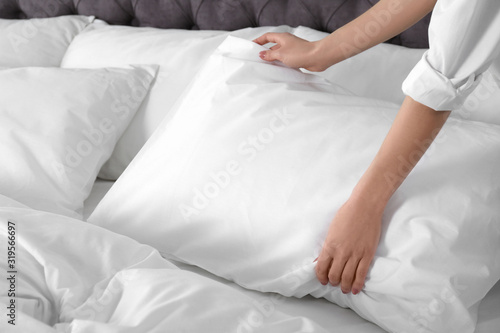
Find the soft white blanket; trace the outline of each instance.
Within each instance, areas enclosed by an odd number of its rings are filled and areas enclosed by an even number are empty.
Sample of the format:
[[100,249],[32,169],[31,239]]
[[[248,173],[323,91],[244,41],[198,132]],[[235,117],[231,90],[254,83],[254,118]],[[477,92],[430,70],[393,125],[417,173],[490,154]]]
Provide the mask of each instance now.
[[152,248],[138,243],[128,238],[80,221],[53,214],[32,210],[4,196],[0,196],[0,269],[3,275],[0,281],[1,332],[100,332],[138,332],[246,332],[325,332],[305,318],[287,316],[276,310],[271,300],[258,302],[240,292],[220,283],[190,272],[182,270],[163,258]]

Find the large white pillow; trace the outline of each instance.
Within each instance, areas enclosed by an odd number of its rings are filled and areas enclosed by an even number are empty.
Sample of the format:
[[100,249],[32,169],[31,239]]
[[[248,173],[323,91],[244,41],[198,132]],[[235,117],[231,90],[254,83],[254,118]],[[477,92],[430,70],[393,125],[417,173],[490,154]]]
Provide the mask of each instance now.
[[62,59],[68,47],[75,36],[94,20],[94,17],[76,16],[61,16],[63,17],[22,20],[10,20],[0,19],[0,66],[5,67],[21,67],[30,66],[59,67]]
[[109,157],[117,141],[129,123],[148,91],[156,71],[156,66],[138,66],[127,69],[77,69],[41,68],[36,67],[0,70],[0,153],[2,160],[0,167],[0,193],[21,202],[29,207],[70,216],[81,217],[83,202],[89,193],[100,168]]
[[159,64],[160,68],[157,80],[145,102],[119,142],[111,158],[105,165],[99,174],[101,178],[114,180],[118,178],[157,127],[164,117],[170,118],[174,115],[171,111],[174,104],[205,61],[223,40],[230,34],[251,40],[268,31],[281,32],[292,32],[293,29],[287,26],[273,27],[249,28],[233,32],[219,31],[206,31],[168,30],[149,28],[106,26],[101,24],[87,30],[75,38],[63,60],[62,67],[69,68],[94,68],[112,66],[119,66],[131,63],[140,64]]
[[[422,56],[427,49],[414,49],[388,44],[380,44],[368,50],[335,65],[322,72],[312,74],[321,76],[346,88],[360,96],[383,99],[400,105],[405,97],[402,91],[401,86],[406,77]],[[463,106],[453,112],[451,117],[491,123],[500,125],[500,86],[495,83],[491,70],[488,70],[483,76],[482,80],[475,91],[468,97]],[[316,41],[324,38],[329,34],[305,27],[300,26],[294,32],[297,36],[310,41]]]
[[300,297],[307,294],[325,298],[342,306],[351,308],[365,318],[392,332],[473,332],[479,302],[500,277],[500,230],[499,226],[500,178],[498,174],[500,159],[500,132],[498,126],[451,119],[428,153],[389,203],[384,216],[383,234],[364,290],[358,295],[344,295],[339,288],[321,285],[315,277],[313,260],[317,257],[331,220],[375,155],[398,110],[392,103],[353,96],[315,76],[281,66],[262,62],[257,56],[262,47],[244,40],[229,38],[218,49],[203,68],[180,104],[173,120],[162,125],[100,203],[88,221],[154,246],[165,256],[196,265],[248,288]]

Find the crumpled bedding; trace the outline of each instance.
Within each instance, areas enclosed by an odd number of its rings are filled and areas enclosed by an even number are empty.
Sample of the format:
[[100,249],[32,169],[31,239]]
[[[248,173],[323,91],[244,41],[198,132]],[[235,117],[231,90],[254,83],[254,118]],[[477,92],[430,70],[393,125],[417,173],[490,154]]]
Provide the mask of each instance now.
[[[148,246],[140,244],[131,239],[84,222],[54,214],[33,210],[6,197],[0,195],[0,267],[5,276],[0,279],[0,306],[3,312],[0,324],[0,332],[79,332],[120,333],[169,332],[259,332],[265,333],[294,332],[326,332],[308,319],[298,316],[285,315],[277,310],[270,299],[257,301],[230,287],[192,272],[183,270],[161,257],[157,251]],[[9,245],[11,252],[6,252]]]

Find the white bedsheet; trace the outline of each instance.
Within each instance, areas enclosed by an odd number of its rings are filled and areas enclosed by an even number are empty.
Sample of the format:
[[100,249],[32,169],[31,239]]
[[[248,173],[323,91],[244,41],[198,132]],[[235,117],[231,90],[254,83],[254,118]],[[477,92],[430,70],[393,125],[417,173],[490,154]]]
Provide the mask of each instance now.
[[[386,331],[360,317],[352,310],[342,308],[323,299],[316,299],[311,296],[308,296],[301,299],[283,297],[276,299],[273,294],[247,290],[239,286],[234,283],[218,277],[198,267],[187,265],[180,263],[175,264],[182,269],[186,270],[219,282],[241,292],[255,301],[274,306],[275,310],[290,316],[300,316],[308,319],[329,332],[354,333],[382,333]],[[489,292],[479,306],[479,314],[477,327],[475,333],[498,333],[500,329],[500,281]],[[85,204],[84,216],[87,218],[101,199],[113,184],[113,182],[98,180],[95,184],[91,194]]]
[[7,276],[0,279],[0,306],[3,310],[0,325],[0,332],[42,333],[47,332],[85,333],[224,332],[257,332],[266,333],[313,332],[324,333],[328,332],[311,321],[300,316],[286,315],[277,310],[270,299],[257,301],[236,289],[189,271],[179,269],[172,263],[162,258],[156,250],[133,240],[87,223],[59,215],[33,210],[0,194],[0,243],[1,253],[0,270]]

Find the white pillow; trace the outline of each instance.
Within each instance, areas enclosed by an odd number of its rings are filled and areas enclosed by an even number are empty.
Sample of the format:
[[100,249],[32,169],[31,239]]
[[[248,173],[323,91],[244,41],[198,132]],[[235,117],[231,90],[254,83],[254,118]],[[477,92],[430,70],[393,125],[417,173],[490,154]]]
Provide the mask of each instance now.
[[10,20],[0,19],[0,65],[4,67],[21,67],[30,66],[59,67],[64,54],[74,37],[93,21],[94,17],[76,16],[60,16],[62,17],[21,20]]
[[40,68],[36,67],[0,70],[0,119],[0,154],[2,158],[0,165],[0,193],[10,197],[32,208],[81,218],[83,202],[89,193],[100,168],[109,157],[118,139],[132,118],[147,92],[157,70],[156,66],[139,66],[127,69],[72,70],[55,68]]
[[69,68],[93,68],[113,66],[119,66],[131,63],[140,64],[156,64],[161,65],[157,80],[144,104],[140,109],[118,144],[111,158],[100,172],[99,177],[106,179],[114,180],[118,178],[160,123],[166,116],[169,120],[173,115],[171,109],[176,101],[205,61],[229,33],[247,39],[253,39],[268,31],[283,32],[291,32],[292,28],[286,26],[274,27],[249,28],[233,32],[219,31],[206,31],[168,30],[149,28],[106,26],[99,25],[87,30],[75,38],[63,60],[62,67]]
[[[360,96],[382,99],[393,102],[400,105],[405,97],[402,91],[401,86],[406,77],[422,56],[427,49],[414,49],[383,43],[329,68],[323,72],[314,73],[342,86]],[[475,91],[471,94],[462,107],[452,112],[452,117],[477,121],[481,121],[500,125],[500,88],[495,82],[489,69]],[[310,41],[315,41],[325,38],[329,34],[305,27],[300,26],[294,32],[297,36]],[[306,69],[304,72],[310,73]]]
[[156,247],[165,256],[196,265],[248,288],[300,297],[309,294],[352,308],[363,317],[392,332],[473,332],[478,303],[500,277],[500,231],[498,226],[500,194],[498,167],[500,160],[500,132],[498,126],[451,119],[426,156],[390,201],[385,213],[381,241],[364,290],[356,296],[343,294],[339,288],[321,285],[315,277],[313,260],[317,257],[331,220],[377,152],[398,110],[392,103],[353,96],[317,77],[287,68],[262,62],[257,56],[262,47],[244,40],[229,37],[211,57],[180,104],[173,121],[162,125],[97,207],[88,221]]

